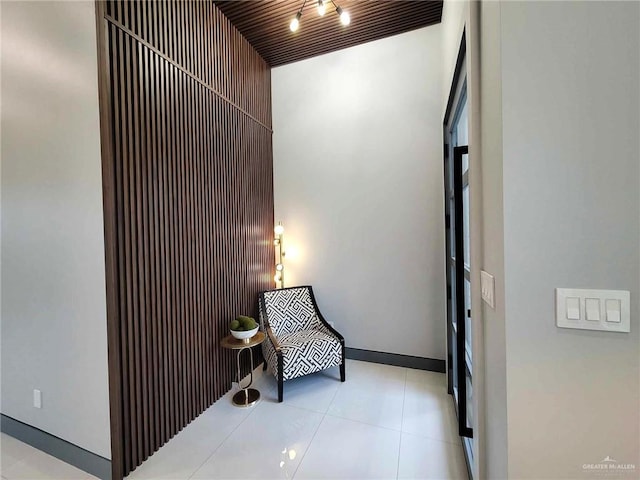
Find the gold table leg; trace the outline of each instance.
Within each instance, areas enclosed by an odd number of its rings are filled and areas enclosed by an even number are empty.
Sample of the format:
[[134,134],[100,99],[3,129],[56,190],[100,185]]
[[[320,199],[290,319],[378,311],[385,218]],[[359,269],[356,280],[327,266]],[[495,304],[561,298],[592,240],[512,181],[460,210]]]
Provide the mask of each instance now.
[[[237,355],[237,380],[240,391],[235,394],[232,399],[232,403],[236,406],[241,407],[248,407],[252,406],[258,402],[260,398],[260,393],[257,389],[249,388],[252,384],[253,380],[253,372],[254,368],[253,357],[251,350],[251,347],[244,347],[239,349]],[[249,350],[251,367],[249,383],[243,387],[241,386],[240,359],[240,355],[245,350]]]

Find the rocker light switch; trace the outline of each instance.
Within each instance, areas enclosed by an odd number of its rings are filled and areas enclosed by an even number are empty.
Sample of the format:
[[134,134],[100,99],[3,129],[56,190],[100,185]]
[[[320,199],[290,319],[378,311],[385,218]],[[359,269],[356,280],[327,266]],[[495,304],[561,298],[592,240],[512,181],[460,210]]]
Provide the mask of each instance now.
[[621,323],[621,304],[620,300],[614,299],[606,299],[606,322]]
[[566,297],[566,315],[567,319],[572,320],[580,320],[580,299],[576,297]]
[[585,309],[586,319],[589,321],[596,321],[596,322],[600,321],[600,300],[597,298],[585,298]]

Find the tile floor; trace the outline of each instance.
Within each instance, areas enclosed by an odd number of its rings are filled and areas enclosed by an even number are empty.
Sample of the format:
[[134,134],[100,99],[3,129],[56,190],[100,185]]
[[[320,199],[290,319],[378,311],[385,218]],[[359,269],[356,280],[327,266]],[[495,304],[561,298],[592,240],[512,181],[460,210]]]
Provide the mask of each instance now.
[[2,433],[0,440],[0,472],[3,480],[12,480],[16,479],[25,480],[54,479],[59,480],[96,480],[91,475],[58,459]]
[[[467,479],[466,468],[451,399],[447,394],[443,374],[357,361],[347,360],[347,382],[340,383],[338,368],[285,382],[284,404],[277,404],[277,386],[274,377],[262,373],[261,366],[254,373],[254,386],[261,391],[262,399],[256,406],[246,409],[234,407],[229,401],[235,389],[208,409],[128,476],[129,480],[173,479],[177,480],[234,479]],[[2,477],[8,479],[87,479],[93,477],[2,434]]]

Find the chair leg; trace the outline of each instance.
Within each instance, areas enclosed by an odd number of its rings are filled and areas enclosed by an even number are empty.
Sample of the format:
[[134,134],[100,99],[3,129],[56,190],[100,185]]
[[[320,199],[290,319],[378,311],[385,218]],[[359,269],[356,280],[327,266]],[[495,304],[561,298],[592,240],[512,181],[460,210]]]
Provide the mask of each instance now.
[[282,355],[278,355],[278,401],[279,403],[283,402],[283,382],[284,384],[283,375],[283,359]]
[[340,372],[341,382],[345,382],[346,378],[345,371],[345,364],[344,359],[340,366]]

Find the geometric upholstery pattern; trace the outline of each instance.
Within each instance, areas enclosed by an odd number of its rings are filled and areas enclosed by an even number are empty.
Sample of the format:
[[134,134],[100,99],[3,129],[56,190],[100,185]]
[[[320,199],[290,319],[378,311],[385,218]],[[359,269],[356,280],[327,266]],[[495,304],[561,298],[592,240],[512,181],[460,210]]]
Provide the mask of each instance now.
[[344,338],[325,321],[318,309],[311,286],[285,288],[263,292],[259,296],[259,305],[260,327],[266,334],[266,338],[262,345],[265,367],[269,368],[278,381],[278,398],[282,402],[284,381],[326,369],[335,366],[340,366],[341,380],[345,381],[344,356]]
[[[287,380],[319,371],[334,366],[339,366],[342,362],[342,348],[339,340],[331,334],[318,330],[305,330],[298,332],[289,333],[278,338],[283,354],[283,380]],[[277,366],[276,359],[272,358],[270,363]]]
[[267,316],[271,327],[276,336],[303,330],[311,330],[319,327],[321,323],[314,307],[310,292],[310,287],[300,287],[294,288],[282,289],[264,292],[266,311]]

